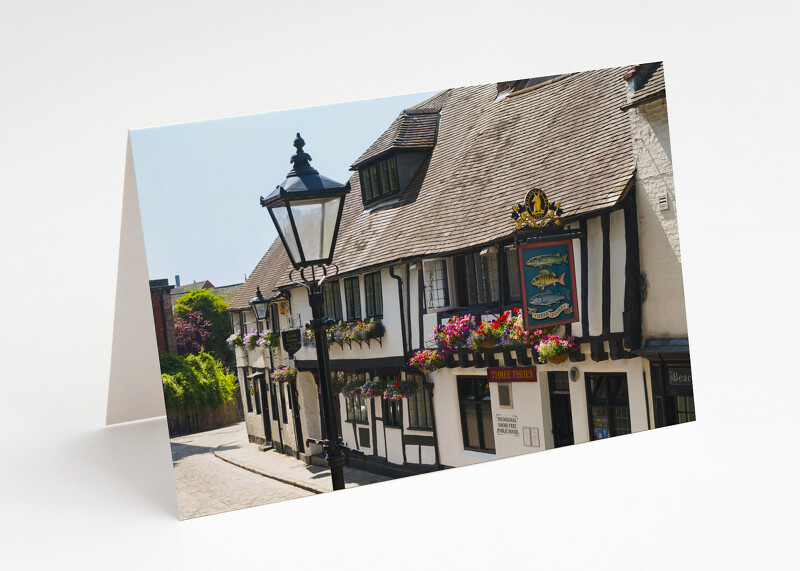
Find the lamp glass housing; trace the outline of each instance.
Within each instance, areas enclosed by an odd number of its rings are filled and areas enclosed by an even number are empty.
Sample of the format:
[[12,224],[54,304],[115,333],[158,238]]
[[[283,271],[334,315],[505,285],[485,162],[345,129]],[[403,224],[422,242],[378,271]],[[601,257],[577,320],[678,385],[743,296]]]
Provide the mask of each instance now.
[[300,266],[327,263],[332,259],[336,232],[340,214],[343,196],[338,195],[312,198],[290,199],[268,206],[275,222],[276,227],[294,266]]

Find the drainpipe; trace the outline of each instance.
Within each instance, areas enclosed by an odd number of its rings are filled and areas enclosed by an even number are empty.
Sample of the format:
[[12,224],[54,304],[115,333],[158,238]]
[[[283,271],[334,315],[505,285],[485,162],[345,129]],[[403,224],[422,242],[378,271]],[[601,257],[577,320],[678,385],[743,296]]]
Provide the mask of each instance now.
[[438,432],[436,422],[435,407],[433,401],[433,395],[434,387],[433,383],[426,382],[422,389],[429,392],[429,396],[431,403],[431,413],[433,424],[434,443],[435,455],[435,467],[437,471],[442,470],[440,459],[439,445],[438,440]]
[[404,358],[406,358],[408,353],[408,345],[406,337],[405,317],[403,297],[403,281],[401,277],[395,274],[392,265],[389,268],[389,276],[398,281],[398,292],[400,308],[400,316],[401,334]]

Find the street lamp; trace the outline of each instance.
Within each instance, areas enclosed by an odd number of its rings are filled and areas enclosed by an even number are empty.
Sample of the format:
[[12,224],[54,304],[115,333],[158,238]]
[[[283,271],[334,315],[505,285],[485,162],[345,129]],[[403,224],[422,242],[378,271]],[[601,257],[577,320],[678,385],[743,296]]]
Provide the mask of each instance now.
[[[326,439],[321,440],[308,438],[306,442],[322,445],[331,474],[333,490],[344,489],[343,468],[346,454],[359,453],[345,446],[339,436],[333,404],[333,396],[326,331],[335,322],[323,314],[323,299],[320,286],[329,273],[325,266],[331,264],[343,208],[345,195],[350,191],[349,183],[344,185],[321,175],[309,163],[312,157],[302,150],[305,143],[298,133],[294,143],[296,150],[290,161],[293,165],[286,178],[268,197],[260,199],[261,205],[267,208],[292,264],[302,281],[291,280],[305,287],[308,292],[312,318],[306,326],[314,332],[326,428]],[[310,269],[310,276],[305,275]]]
[[260,286],[257,286],[256,296],[252,299],[249,303],[258,320],[262,320],[266,319],[267,310],[269,303],[269,299],[264,297],[260,290]]

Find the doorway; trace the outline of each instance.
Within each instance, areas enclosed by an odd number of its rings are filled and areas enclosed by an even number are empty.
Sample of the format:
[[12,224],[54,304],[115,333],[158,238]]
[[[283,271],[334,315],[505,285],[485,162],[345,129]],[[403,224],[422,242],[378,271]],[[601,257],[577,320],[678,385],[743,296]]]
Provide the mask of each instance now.
[[548,379],[552,429],[555,448],[574,444],[573,425],[572,420],[568,373],[559,371],[560,372],[548,372]]

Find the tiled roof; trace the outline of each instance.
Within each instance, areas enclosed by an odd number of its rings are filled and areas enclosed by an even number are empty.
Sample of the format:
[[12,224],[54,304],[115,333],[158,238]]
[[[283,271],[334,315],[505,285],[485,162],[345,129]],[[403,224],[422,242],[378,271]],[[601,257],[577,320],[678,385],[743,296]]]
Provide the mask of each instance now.
[[436,134],[439,112],[447,98],[448,90],[402,112],[390,126],[352,165],[352,170],[381,156],[392,150],[405,149],[428,149],[433,147],[436,141]]
[[664,76],[663,63],[659,62],[650,67],[641,66],[647,75],[640,79],[641,85],[634,93],[629,104],[626,105],[622,108],[628,109],[639,105],[648,101],[662,97],[666,95]]
[[277,286],[279,281],[287,275],[292,266],[281,241],[277,237],[246,281],[229,302],[229,310],[236,310],[248,308],[250,300],[256,296],[256,286],[260,287],[263,295],[270,298],[277,293],[273,291]]
[[[435,102],[441,105],[436,145],[405,191],[416,198],[396,206],[368,211],[363,210],[358,174],[351,176],[334,261],[343,273],[406,259],[433,256],[491,243],[512,235],[511,207],[522,201],[533,186],[544,189],[551,201],[560,202],[566,218],[578,217],[616,206],[633,175],[634,163],[628,115],[619,108],[626,103],[626,85],[623,77],[628,68],[612,68],[568,75],[498,101],[496,83],[447,90],[417,108]],[[262,289],[291,284],[287,279],[289,263],[281,245],[275,242],[234,301],[253,298],[256,281],[263,275]],[[273,249],[280,248],[284,265],[282,270],[271,267],[279,260]]]

